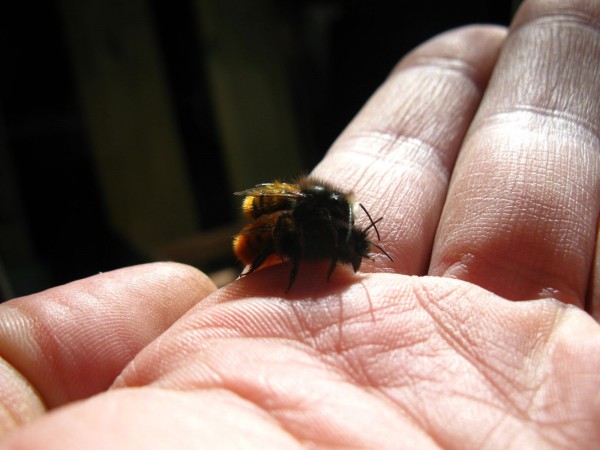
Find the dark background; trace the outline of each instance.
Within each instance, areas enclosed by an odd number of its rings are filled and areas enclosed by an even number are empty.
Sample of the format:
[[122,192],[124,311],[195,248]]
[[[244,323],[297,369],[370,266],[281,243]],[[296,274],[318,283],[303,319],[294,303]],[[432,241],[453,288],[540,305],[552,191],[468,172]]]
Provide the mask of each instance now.
[[[82,106],[69,53],[63,13],[58,1],[36,2],[4,2],[0,9],[0,54],[3,60],[0,83],[0,294],[4,299],[25,294],[113,268],[156,259],[133,244],[111,225],[98,176]],[[394,65],[406,52],[438,33],[465,24],[482,23],[508,24],[515,5],[509,0],[485,1],[437,0],[417,2],[333,1],[263,2],[286,34],[286,72],[301,149],[301,169],[309,171]],[[222,143],[206,72],[207,44],[201,40],[202,26],[192,13],[193,1],[146,1],[158,51],[163,65],[176,127],[182,145],[195,207],[200,218],[197,231],[199,235],[232,225],[238,219],[236,199],[231,194],[234,185],[221,152]],[[198,267],[212,272],[233,263],[227,244],[219,254],[200,260]],[[241,14],[254,3],[248,0],[236,11]]]

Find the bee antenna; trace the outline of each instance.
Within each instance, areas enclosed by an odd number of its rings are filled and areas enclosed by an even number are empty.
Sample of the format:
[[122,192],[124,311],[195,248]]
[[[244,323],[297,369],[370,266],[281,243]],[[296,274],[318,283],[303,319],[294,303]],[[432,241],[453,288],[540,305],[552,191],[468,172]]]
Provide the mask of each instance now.
[[376,222],[377,223],[383,219],[383,216],[378,219],[374,221],[373,220],[366,208],[360,203],[359,204],[359,205],[365,213],[369,219],[371,224],[364,230],[365,232],[372,227],[374,228],[377,238],[378,241],[380,241],[380,235],[378,230],[376,226]]
[[354,222],[352,206],[348,203],[348,228],[346,238],[346,242],[349,242],[351,237],[353,225]]
[[369,241],[369,244],[375,247],[381,251],[391,262],[394,262],[394,259],[379,245],[373,242]]

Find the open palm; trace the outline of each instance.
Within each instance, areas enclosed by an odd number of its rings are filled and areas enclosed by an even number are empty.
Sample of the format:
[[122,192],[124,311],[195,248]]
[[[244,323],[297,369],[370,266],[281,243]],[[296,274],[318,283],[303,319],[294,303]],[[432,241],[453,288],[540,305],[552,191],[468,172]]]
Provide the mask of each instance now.
[[169,263],[138,266],[100,275],[7,303],[0,308],[1,399],[0,424],[7,445],[52,448],[219,448],[223,447],[294,448],[299,446],[373,448],[598,448],[600,444],[600,265],[596,249],[600,200],[600,7],[595,2],[530,0],[524,4],[509,31],[494,26],[467,27],[438,36],[404,58],[331,149],[313,174],[357,195],[374,216],[385,218],[378,226],[385,249],[394,256],[394,263],[376,253],[358,275],[339,267],[327,283],[327,263],[302,263],[294,288],[285,295],[289,263],[262,269],[216,292],[207,277],[189,267]]

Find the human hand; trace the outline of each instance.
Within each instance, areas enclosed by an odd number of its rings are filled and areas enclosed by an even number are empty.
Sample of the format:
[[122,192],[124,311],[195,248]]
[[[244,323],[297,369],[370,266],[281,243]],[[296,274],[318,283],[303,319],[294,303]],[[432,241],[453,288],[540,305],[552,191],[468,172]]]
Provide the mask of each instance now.
[[[379,227],[384,248],[394,256],[394,263],[376,255],[357,276],[339,267],[327,283],[327,264],[302,262],[293,290],[283,297],[290,269],[286,263],[255,272],[216,292],[205,276],[185,266],[162,264],[135,267],[104,274],[3,305],[0,309],[0,353],[17,371],[5,364],[0,374],[3,407],[17,419],[42,416],[9,436],[5,445],[53,448],[134,447],[211,448],[238,445],[261,448],[328,447],[387,448],[597,448],[600,444],[600,299],[597,224],[600,206],[600,77],[600,7],[591,1],[526,1],[508,33],[497,27],[469,27],[440,35],[407,55],[339,139],[313,174],[357,195],[374,216],[385,216]],[[10,417],[3,413],[5,429],[11,426]]]

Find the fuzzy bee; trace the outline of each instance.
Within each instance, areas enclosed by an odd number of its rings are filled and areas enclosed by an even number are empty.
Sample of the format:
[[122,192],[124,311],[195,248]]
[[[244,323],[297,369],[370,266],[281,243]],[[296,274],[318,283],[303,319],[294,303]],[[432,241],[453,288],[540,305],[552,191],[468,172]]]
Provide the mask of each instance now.
[[[392,257],[379,245],[369,240],[368,231],[373,228],[379,242],[380,238],[376,225],[382,218],[374,221],[362,204],[355,202],[352,194],[344,193],[323,182],[305,176],[294,183],[275,182],[262,184],[234,194],[244,196],[242,207],[244,215],[252,221],[235,236],[233,243],[233,250],[238,259],[250,268],[242,275],[247,275],[264,265],[269,265],[275,262],[290,260],[292,264],[287,290],[291,288],[296,278],[301,260],[330,260],[327,276],[328,280],[338,263],[351,265],[356,273],[360,268],[363,258],[368,258],[373,246],[377,248],[392,262]],[[355,218],[359,206],[370,220],[370,225],[363,229],[355,227]]]

